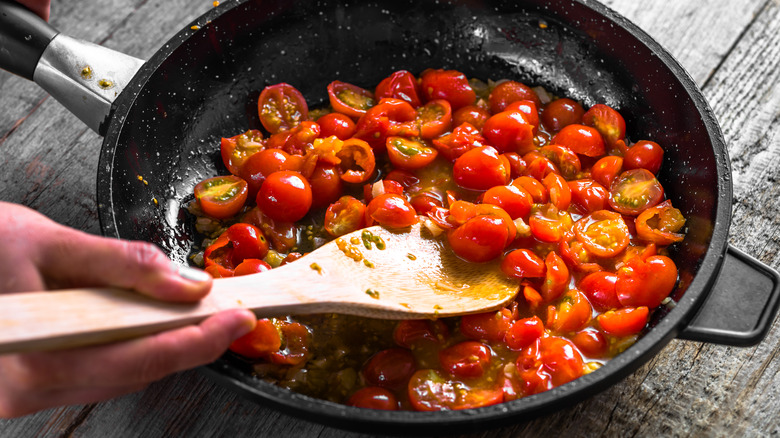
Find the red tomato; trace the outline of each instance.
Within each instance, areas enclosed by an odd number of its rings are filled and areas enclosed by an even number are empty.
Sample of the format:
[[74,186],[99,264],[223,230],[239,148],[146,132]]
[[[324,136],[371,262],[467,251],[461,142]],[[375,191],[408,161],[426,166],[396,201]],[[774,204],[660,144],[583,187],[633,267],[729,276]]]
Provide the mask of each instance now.
[[262,259],[267,255],[269,248],[268,242],[262,231],[256,227],[252,225],[244,223],[237,223],[230,226],[225,232],[231,247],[231,258],[233,266],[237,266],[241,262],[246,259]]
[[425,100],[428,101],[439,99],[447,100],[454,111],[461,107],[473,104],[476,99],[476,94],[463,73],[454,70],[430,69],[423,72],[421,76],[420,87]]
[[233,352],[251,359],[258,359],[278,351],[281,347],[282,343],[279,330],[270,319],[259,319],[253,330],[232,342],[229,349]]
[[292,159],[288,153],[281,149],[275,148],[271,149],[266,149],[255,154],[248,158],[242,167],[240,176],[248,183],[248,199],[255,199],[260,188],[267,177],[273,173],[282,170],[293,170],[298,171],[300,163],[297,159]]
[[516,364],[519,374],[523,381],[524,392],[528,395],[539,393],[564,384],[579,377],[583,374],[583,358],[572,342],[564,338],[551,336],[540,338],[520,353]]
[[521,176],[512,181],[512,185],[522,188],[528,193],[530,194],[535,204],[546,204],[550,198],[546,187],[539,181],[531,177],[525,176]]
[[569,289],[563,296],[558,304],[554,308],[553,318],[550,328],[560,333],[564,333],[575,332],[585,327],[588,322],[590,322],[593,310],[590,303],[583,293],[575,289]]
[[272,149],[282,149],[289,154],[302,155],[311,149],[314,141],[320,137],[320,126],[315,122],[306,120],[291,129],[282,131],[272,135],[266,142],[266,147]]
[[544,334],[545,328],[543,323],[539,317],[533,316],[534,317],[524,318],[513,322],[505,336],[505,342],[510,349],[517,350],[522,350],[530,345]]
[[376,105],[373,93],[360,87],[340,81],[332,81],[327,88],[330,103],[334,110],[338,112],[354,118],[358,118],[367,113],[367,110]]
[[585,214],[604,209],[608,207],[608,202],[609,192],[603,186],[591,179],[584,179],[567,182],[571,192],[571,202],[578,207],[581,212]]
[[318,162],[311,175],[308,179],[311,186],[312,196],[312,208],[321,208],[329,205],[339,199],[343,191],[343,185],[338,166],[324,162]]
[[258,111],[261,122],[263,126],[269,133],[274,134],[286,130],[292,129],[308,118],[308,106],[302,95],[294,86],[284,83],[274,85],[265,87],[261,93],[258,100]]
[[534,126],[528,122],[528,116],[522,112],[518,111],[505,111],[492,115],[485,123],[482,130],[482,134],[491,146],[493,146],[502,153],[507,152],[516,152],[522,155],[535,149],[534,138]]
[[604,311],[621,307],[621,304],[617,297],[616,290],[617,275],[613,273],[602,271],[590,273],[579,281],[578,286],[586,295],[593,306],[599,311]]
[[417,223],[417,215],[414,209],[408,201],[402,196],[395,194],[386,193],[372,200],[368,205],[366,209],[366,222],[368,226],[372,225],[376,223],[386,228],[393,229],[405,228]]
[[370,358],[363,368],[362,373],[367,383],[373,386],[378,386],[386,388],[398,388],[406,384],[410,376],[415,372],[416,368],[413,355],[410,350],[402,348],[390,348],[377,353]]
[[443,196],[439,193],[433,190],[427,190],[416,194],[411,197],[410,203],[419,214],[426,215],[437,207],[443,207]]
[[523,173],[524,176],[528,176],[540,181],[550,174],[559,174],[560,172],[556,165],[549,159],[537,151],[535,150],[525,154],[522,159],[527,163],[526,168]]
[[625,132],[626,128],[624,119],[615,109],[603,104],[596,104],[585,113],[582,118],[582,124],[596,128],[608,145],[613,146],[617,141],[625,138]]
[[398,323],[393,332],[393,338],[396,344],[405,348],[411,348],[429,343],[444,343],[449,337],[449,330],[446,324],[440,320],[403,320]]
[[325,137],[335,136],[341,140],[346,140],[354,135],[356,131],[356,124],[350,117],[344,114],[336,112],[323,115],[315,121],[320,127],[320,136],[324,138]]
[[588,251],[598,257],[614,257],[625,249],[628,245],[630,241],[630,236],[628,228],[625,222],[620,214],[607,210],[600,210],[582,218],[575,223],[574,229],[577,240],[581,242]]
[[372,184],[365,184],[364,186],[363,194],[365,202],[370,202],[376,196],[383,194],[390,193],[400,195],[404,195],[404,189],[400,182],[392,180],[385,179]]
[[361,201],[351,196],[343,196],[336,202],[330,205],[326,211],[323,228],[332,236],[337,237],[357,230],[363,228],[365,221],[365,215],[366,207]]
[[549,196],[549,202],[554,205],[557,209],[562,211],[568,209],[571,202],[572,196],[571,190],[567,182],[560,174],[554,173],[549,173],[542,181],[543,185],[547,188]]
[[635,169],[623,172],[613,181],[610,187],[610,196],[608,200],[610,207],[620,213],[631,216],[636,216],[643,211],[660,203],[663,198],[663,188],[652,173],[645,169]]
[[585,355],[592,358],[600,358],[605,356],[608,351],[609,346],[606,337],[598,330],[591,328],[587,328],[576,333],[572,339],[573,342],[580,351]]
[[485,109],[475,105],[469,105],[462,107],[453,113],[452,118],[452,122],[453,126],[459,126],[464,123],[468,123],[479,130],[483,128],[485,121],[490,117],[490,113]]
[[417,108],[417,116],[415,122],[420,125],[420,137],[424,139],[431,139],[439,136],[450,130],[452,126],[452,110],[449,102],[443,99],[439,99],[428,102],[423,106]]
[[204,180],[197,184],[194,189],[194,195],[204,213],[216,219],[226,219],[238,213],[245,204],[248,194],[248,184],[242,179],[233,175],[227,176],[218,176]]
[[519,218],[526,217],[530,211],[532,206],[533,200],[530,194],[522,188],[514,185],[502,185],[492,187],[485,192],[482,198],[482,203],[497,205],[507,212],[513,220]]
[[629,148],[626,152],[623,158],[624,169],[628,170],[641,168],[646,169],[652,173],[657,174],[662,164],[664,151],[658,143],[646,140],[641,140]]
[[405,190],[419,183],[420,179],[416,176],[408,171],[397,169],[393,169],[386,175],[385,180],[389,182],[389,180],[398,182]]
[[462,155],[470,150],[484,146],[486,142],[480,131],[469,123],[464,123],[459,125],[450,133],[432,140],[434,145],[444,157],[453,162]]
[[294,222],[304,217],[312,206],[312,192],[310,184],[300,173],[292,171],[278,171],[268,176],[259,191],[256,199],[258,207],[269,217],[274,220],[289,222]]
[[598,160],[591,168],[591,175],[594,180],[605,187],[610,187],[612,182],[621,172],[623,165],[623,158],[616,156],[607,156]]
[[545,276],[546,269],[545,262],[537,255],[529,249],[522,248],[509,252],[503,259],[501,265],[502,272],[508,276],[519,280],[525,278],[535,278]]
[[559,210],[552,204],[548,203],[540,207],[534,207],[529,218],[528,224],[533,235],[535,237],[543,242],[552,243],[560,241],[565,233],[571,226],[572,219],[568,212]]
[[535,92],[529,87],[521,83],[511,80],[507,80],[497,85],[491,92],[489,96],[489,106],[491,113],[496,114],[502,112],[510,104],[517,101],[527,100],[532,101],[537,107],[541,103]]
[[235,268],[235,272],[234,276],[250,275],[251,274],[263,272],[271,269],[270,265],[264,261],[259,259],[245,259]]
[[273,248],[280,252],[288,252],[296,245],[298,229],[294,223],[290,222],[275,220],[263,213],[257,206],[247,212],[241,217],[240,222],[251,224],[261,229],[266,236],[271,242]]
[[472,218],[448,234],[448,240],[453,251],[460,257],[468,261],[476,263],[486,262],[500,256],[506,246],[509,234],[506,223],[500,217],[489,215],[480,215]]
[[601,156],[605,154],[605,144],[599,131],[594,128],[588,126],[577,124],[572,124],[566,126],[552,138],[552,142],[569,148],[576,153],[591,157]]
[[677,233],[685,224],[685,219],[679,210],[673,207],[670,200],[667,200],[640,213],[635,222],[638,237],[642,240],[664,246],[684,240],[684,235]]
[[567,147],[558,145],[547,145],[539,149],[539,153],[551,161],[560,171],[561,175],[567,179],[575,178],[581,172],[581,162],[579,158],[572,150]]
[[263,142],[263,134],[258,130],[250,130],[246,132],[229,138],[221,138],[221,155],[223,162],[230,173],[237,176],[241,176],[240,172],[245,161],[251,156],[261,151],[265,146]]
[[472,190],[486,190],[497,185],[505,185],[509,183],[510,177],[510,171],[508,159],[500,155],[497,150],[489,146],[485,146],[479,148],[470,150],[459,157],[455,162],[453,166],[453,177],[455,182],[461,187]]
[[543,109],[541,117],[542,122],[546,128],[553,132],[559,131],[566,126],[573,124],[582,124],[582,117],[586,112],[579,103],[569,98],[559,98],[548,103]]
[[490,363],[492,353],[490,348],[486,345],[480,342],[474,341],[464,341],[449,347],[439,352],[439,358],[442,368],[453,377],[458,378],[476,378],[482,376]]
[[514,179],[524,174],[527,164],[523,158],[518,154],[514,152],[509,152],[503,154],[508,160],[510,164],[511,174],[511,178]]
[[538,107],[534,101],[530,100],[520,100],[511,103],[505,107],[504,111],[519,111],[525,115],[525,120],[530,124],[534,126],[534,133],[537,133],[537,128],[540,122]]
[[394,394],[390,391],[384,388],[378,387],[365,387],[355,392],[347,401],[347,405],[361,408],[383,410],[398,410],[399,408],[398,402]]
[[616,283],[616,291],[618,299],[623,306],[630,307],[645,306],[649,308],[655,308],[671,293],[677,281],[677,268],[673,261],[666,256],[657,255],[648,257],[644,261],[639,257],[635,257],[628,261],[618,272],[618,277]]
[[429,165],[438,155],[438,150],[431,146],[423,140],[408,139],[403,137],[393,136],[387,137],[386,146],[389,160],[395,167],[408,170],[415,170]]
[[597,317],[598,322],[604,332],[613,336],[622,337],[637,334],[646,326],[648,320],[649,312],[648,307],[643,306],[635,308],[629,307],[616,310],[611,310]]
[[386,138],[393,135],[402,136],[419,136],[419,128],[415,127],[413,123],[408,123],[415,120],[417,112],[408,102],[398,99],[386,98],[370,109],[358,120],[354,137],[361,139],[369,143],[377,153],[384,151]]
[[267,358],[272,363],[283,365],[298,365],[305,361],[309,354],[309,347],[311,335],[307,327],[302,324],[295,322],[278,321],[278,326],[280,330],[282,338],[282,347],[279,351],[271,353]]
[[362,140],[356,138],[352,138],[343,142],[341,149],[335,154],[340,160],[339,166],[341,170],[341,179],[349,183],[362,183],[366,181],[373,175],[376,165],[374,153],[369,144]]
[[460,332],[469,339],[491,342],[502,342],[507,332],[513,323],[512,312],[506,308],[495,311],[465,315],[462,316],[460,322]]
[[374,94],[376,99],[380,100],[384,98],[391,98],[400,99],[406,101],[415,108],[421,105],[416,78],[410,72],[403,70],[395,72],[390,76],[382,80],[376,88]]
[[418,411],[434,411],[468,409],[482,407],[497,404],[503,402],[503,389],[498,386],[485,388],[481,387],[468,387],[460,382],[445,379],[439,372],[429,369],[415,371],[408,384],[408,396],[413,408]]
[[569,270],[564,261],[552,250],[547,256],[545,260],[545,280],[540,291],[543,300],[548,302],[557,299],[566,289],[568,285],[570,277]]

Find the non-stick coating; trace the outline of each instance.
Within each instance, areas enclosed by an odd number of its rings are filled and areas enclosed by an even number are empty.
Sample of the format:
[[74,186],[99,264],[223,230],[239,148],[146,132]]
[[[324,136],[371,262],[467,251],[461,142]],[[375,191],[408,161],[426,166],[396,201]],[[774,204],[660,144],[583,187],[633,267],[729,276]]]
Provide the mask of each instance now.
[[585,106],[605,102],[625,115],[630,140],[653,139],[665,148],[664,168],[659,176],[669,197],[688,219],[688,237],[674,250],[682,281],[673,295],[678,302],[674,311],[657,312],[651,324],[654,328],[626,352],[596,372],[554,390],[513,402],[474,410],[432,413],[371,411],[346,407],[301,396],[252,379],[225,359],[208,368],[232,387],[291,412],[345,427],[442,432],[528,418],[543,410],[560,407],[588,396],[618,381],[654,355],[692,318],[716,277],[725,250],[730,217],[731,187],[728,159],[718,126],[692,80],[668,54],[640,30],[600,4],[589,1],[413,1],[362,2],[252,1],[226,3],[197,20],[200,30],[183,29],[151,59],[119,99],[103,147],[98,178],[99,211],[105,235],[156,242],[175,260],[185,263],[196,236],[192,218],[183,209],[199,179],[226,173],[219,154],[219,138],[259,127],[255,100],[265,85],[288,82],[301,91],[312,107],[327,101],[326,85],[335,79],[370,88],[391,73],[402,68],[417,74],[429,67],[461,70],[466,76],[484,79],[513,79],[582,101]]

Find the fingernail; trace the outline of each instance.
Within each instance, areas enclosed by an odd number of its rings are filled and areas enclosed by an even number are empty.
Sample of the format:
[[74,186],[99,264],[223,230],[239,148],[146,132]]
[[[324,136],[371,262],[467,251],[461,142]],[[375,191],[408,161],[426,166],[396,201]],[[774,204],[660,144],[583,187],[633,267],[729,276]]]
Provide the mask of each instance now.
[[195,282],[205,282],[210,280],[211,276],[207,272],[197,269],[185,266],[178,266],[178,274],[183,278]]

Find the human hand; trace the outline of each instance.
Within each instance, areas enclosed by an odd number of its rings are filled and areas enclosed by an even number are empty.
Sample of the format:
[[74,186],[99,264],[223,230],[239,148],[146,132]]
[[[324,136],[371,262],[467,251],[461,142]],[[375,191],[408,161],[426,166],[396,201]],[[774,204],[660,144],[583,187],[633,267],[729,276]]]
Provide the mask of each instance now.
[[[225,352],[232,341],[251,330],[256,322],[255,316],[248,310],[236,309],[218,313],[199,324],[127,341],[107,345],[48,352],[0,355],[0,419],[25,415],[51,407],[96,402],[139,390],[152,382],[172,373],[212,362]],[[0,253],[0,293],[17,292],[73,287],[112,286],[131,289],[161,300],[188,302],[202,299],[211,288],[211,278],[204,272],[184,267],[182,271],[151,243],[125,241],[94,236],[56,223],[34,211],[18,205],[0,202],[0,232],[3,236],[3,249]]]
[[17,0],[17,2],[23,5],[38,15],[43,19],[48,21],[50,14],[50,0]]

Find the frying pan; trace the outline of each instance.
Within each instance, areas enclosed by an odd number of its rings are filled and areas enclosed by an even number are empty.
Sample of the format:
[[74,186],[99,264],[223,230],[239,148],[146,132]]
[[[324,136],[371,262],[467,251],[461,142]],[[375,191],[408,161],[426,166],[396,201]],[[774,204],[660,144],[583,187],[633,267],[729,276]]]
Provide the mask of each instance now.
[[669,53],[633,24],[601,4],[590,0],[479,1],[475,0],[311,1],[231,0],[211,10],[175,35],[147,63],[66,37],[7,0],[0,0],[0,67],[35,80],[104,137],[97,178],[98,207],[103,233],[108,236],[154,242],[181,264],[198,242],[192,218],[182,207],[190,200],[193,186],[203,178],[226,173],[219,156],[219,138],[260,127],[256,112],[256,98],[265,85],[288,81],[300,90],[312,106],[327,102],[326,85],[335,79],[370,88],[392,72],[403,68],[417,74],[428,67],[458,69],[470,77],[495,80],[509,78],[581,101],[586,107],[604,102],[624,114],[630,139],[653,139],[665,147],[665,164],[659,176],[668,196],[689,221],[685,240],[671,249],[681,278],[672,296],[674,303],[653,313],[649,328],[636,344],[595,372],[550,391],[508,403],[476,409],[432,413],[375,411],[348,407],[307,397],[254,379],[227,356],[204,368],[206,372],[235,391],[293,414],[345,428],[390,432],[458,432],[522,420],[577,402],[619,381],[643,364],[674,338],[747,346],[761,341],[778,310],[778,273],[728,244],[732,194],[731,173],[725,144],[715,118],[694,82]]

